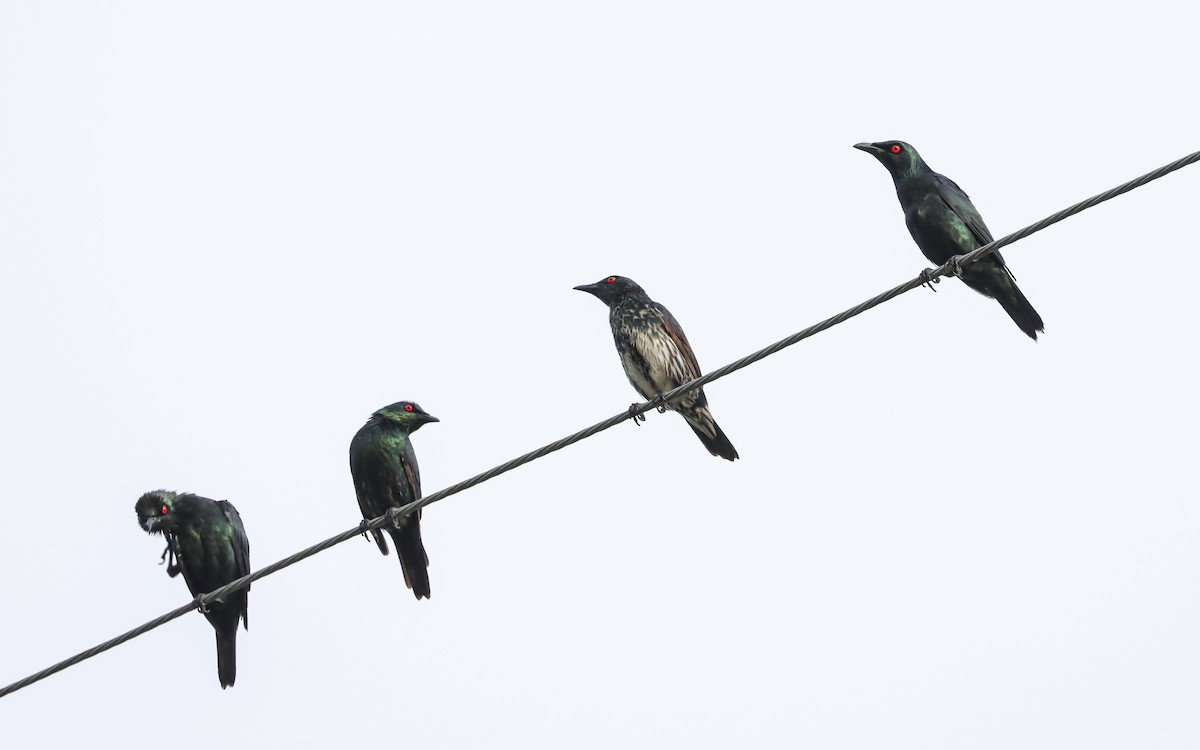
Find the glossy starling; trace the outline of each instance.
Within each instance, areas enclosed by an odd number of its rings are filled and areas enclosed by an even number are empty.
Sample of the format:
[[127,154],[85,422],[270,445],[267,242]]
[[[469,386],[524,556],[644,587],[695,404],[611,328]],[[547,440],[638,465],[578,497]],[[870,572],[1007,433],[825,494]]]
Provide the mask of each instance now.
[[[149,533],[162,533],[168,543],[162,557],[169,560],[167,572],[172,578],[182,572],[192,596],[208,593],[250,573],[248,538],[238,511],[227,501],[217,501],[191,494],[159,490],[141,495],[135,506],[140,525]],[[247,605],[249,585],[207,605],[206,617],[215,630],[219,679],[223,689],[234,684],[236,675],[236,641],[238,620],[248,629]]]
[[[651,400],[700,376],[701,371],[691,347],[680,325],[665,307],[651,299],[637,283],[625,277],[609,276],[596,283],[574,287],[597,297],[610,308],[610,323],[621,362],[629,381],[643,398]],[[711,454],[733,461],[738,458],[738,453],[713,418],[701,387],[664,405],[682,416]]]
[[[406,505],[422,497],[418,465],[409,436],[426,423],[439,421],[414,402],[402,401],[377,410],[352,439],[349,452],[350,466],[359,505],[364,519],[369,520],[382,515],[392,508]],[[421,539],[420,524],[421,510],[399,519],[396,526],[385,527],[392,538],[402,567],[405,582],[417,599],[429,598],[428,558]],[[388,555],[388,546],[380,529],[373,529],[372,533],[382,554]]]
[[[874,143],[857,143],[854,148],[870,153],[887,168],[893,179],[910,233],[925,256],[940,267],[954,256],[964,254],[992,241],[993,237],[967,195],[952,180],[932,170],[912,146],[900,140]],[[960,278],[971,288],[985,296],[996,299],[1021,330],[1036,341],[1038,332],[1044,331],[1043,321],[1021,291],[999,252],[993,252],[978,261],[961,268]]]

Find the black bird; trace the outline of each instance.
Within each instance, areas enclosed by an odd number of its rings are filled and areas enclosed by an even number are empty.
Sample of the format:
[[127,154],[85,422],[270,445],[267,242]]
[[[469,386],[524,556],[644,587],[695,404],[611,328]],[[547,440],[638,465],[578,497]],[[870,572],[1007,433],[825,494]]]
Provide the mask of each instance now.
[[[402,401],[377,410],[352,439],[349,452],[350,466],[359,505],[364,519],[369,520],[382,515],[392,508],[406,505],[422,497],[418,465],[409,435],[426,423],[440,421],[413,402]],[[420,526],[421,510],[398,520],[395,526],[386,527],[394,543],[406,583],[417,599],[429,598],[428,558],[421,539]],[[388,555],[388,546],[380,529],[373,529],[372,533],[382,554]]]
[[[901,141],[886,141],[875,143],[858,143],[853,147],[873,155],[887,168],[893,179],[910,233],[925,256],[939,267],[955,256],[967,253],[994,240],[966,193],[950,179],[932,170],[911,145]],[[996,299],[1021,330],[1036,341],[1038,332],[1045,331],[1042,319],[1023,294],[999,252],[993,252],[979,260],[961,268],[960,278],[971,288],[985,296]]]
[[[643,398],[651,400],[700,376],[701,371],[692,349],[679,323],[664,306],[651,300],[644,290],[632,280],[621,276],[609,276],[596,283],[573,287],[597,297],[610,308],[610,323],[621,362],[629,381]],[[737,451],[715,421],[710,411],[702,388],[698,388],[660,407],[660,411],[666,408],[676,411],[684,418],[711,454],[732,461],[739,457]]]
[[[147,533],[162,533],[169,544],[162,557],[168,560],[167,574],[172,577],[182,573],[189,590],[193,596],[211,592],[250,573],[248,538],[238,511],[229,501],[217,501],[191,494],[159,490],[141,495],[135,507],[139,522]],[[219,679],[223,689],[234,684],[236,676],[236,641],[238,620],[248,629],[247,605],[249,585],[207,605],[206,617],[215,630]]]

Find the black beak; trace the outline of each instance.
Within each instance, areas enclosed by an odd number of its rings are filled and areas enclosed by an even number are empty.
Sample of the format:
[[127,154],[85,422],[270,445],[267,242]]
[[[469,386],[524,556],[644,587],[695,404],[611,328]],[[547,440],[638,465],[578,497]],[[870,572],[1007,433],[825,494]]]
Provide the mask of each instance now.
[[853,146],[856,149],[866,152],[875,156],[879,156],[885,152],[881,147],[871,143],[861,142],[863,143],[858,143]]
[[587,284],[574,287],[572,289],[586,292],[590,294],[596,295],[598,287],[598,284],[594,283],[592,284]]
[[440,421],[437,417],[427,414],[423,414],[425,415],[421,415],[422,419],[422,423],[438,422]]

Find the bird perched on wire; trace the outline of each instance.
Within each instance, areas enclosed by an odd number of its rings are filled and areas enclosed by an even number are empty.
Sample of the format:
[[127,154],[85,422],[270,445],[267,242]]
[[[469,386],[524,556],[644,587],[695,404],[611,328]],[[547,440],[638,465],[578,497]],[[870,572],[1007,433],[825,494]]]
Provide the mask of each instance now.
[[[700,376],[701,371],[691,347],[681,327],[672,314],[662,305],[653,301],[639,285],[630,279],[619,276],[609,276],[595,283],[573,287],[597,297],[610,308],[610,324],[622,365],[631,384],[644,399],[651,400]],[[739,457],[737,451],[715,421],[709,409],[703,389],[698,388],[659,406],[661,412],[667,408],[679,412],[711,454],[732,461]]]
[[[953,181],[931,169],[912,146],[902,141],[885,141],[874,143],[858,143],[853,147],[872,155],[887,168],[893,179],[910,233],[925,256],[938,266],[992,241],[993,237],[966,193]],[[999,252],[993,252],[974,262],[955,271],[967,286],[988,297],[996,299],[1021,330],[1036,341],[1038,332],[1044,331],[1043,321],[1021,291]]]
[[[191,594],[195,596],[211,592],[250,573],[248,538],[238,511],[229,501],[216,501],[192,494],[158,490],[141,495],[135,506],[139,523],[147,533],[164,535],[168,543],[162,557],[168,562],[167,573],[173,578],[181,572]],[[239,619],[248,630],[248,586],[207,604],[204,614],[215,631],[219,679],[223,689],[234,684],[236,676],[236,638]]]
[[[413,402],[401,401],[379,409],[355,435],[351,442],[349,452],[350,466],[359,505],[364,519],[369,520],[382,515],[392,508],[399,508],[422,497],[418,464],[409,436],[424,424],[440,421]],[[420,509],[385,527],[393,540],[406,583],[417,599],[429,598],[428,558],[422,542],[420,527]],[[382,554],[388,555],[388,546],[380,529],[371,529],[373,536]]]

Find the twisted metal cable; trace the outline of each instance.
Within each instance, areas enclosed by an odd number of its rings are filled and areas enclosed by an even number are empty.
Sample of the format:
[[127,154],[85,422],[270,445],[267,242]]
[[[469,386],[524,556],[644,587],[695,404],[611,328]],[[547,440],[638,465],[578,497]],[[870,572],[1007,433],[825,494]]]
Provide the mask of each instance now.
[[1200,150],[1123,184],[1084,200],[979,248],[951,259],[944,264],[915,278],[734,362],[715,370],[663,395],[670,399],[743,368],[813,335],[839,324],[913,289],[955,272],[955,265],[961,267],[976,261],[985,255],[1033,234],[1045,228],[1094,206],[1137,188],[1200,160]]
[[990,243],[950,260],[945,264],[742,358],[665,393],[653,400],[637,404],[603,421],[401,507],[397,508],[251,573],[209,593],[200,595],[186,604],[127,632],[0,689],[0,698],[141,635],[195,609],[204,609],[206,605],[267,576],[366,532],[395,522],[421,508],[470,488],[599,433],[688,392],[750,365],[814,335],[837,325],[913,289],[931,282],[977,260],[990,253],[1101,203],[1135,189],[1200,160],[1200,150],[1123,184],[1084,200]]

